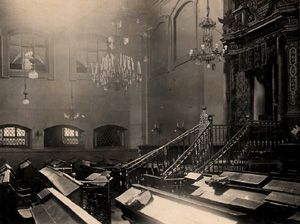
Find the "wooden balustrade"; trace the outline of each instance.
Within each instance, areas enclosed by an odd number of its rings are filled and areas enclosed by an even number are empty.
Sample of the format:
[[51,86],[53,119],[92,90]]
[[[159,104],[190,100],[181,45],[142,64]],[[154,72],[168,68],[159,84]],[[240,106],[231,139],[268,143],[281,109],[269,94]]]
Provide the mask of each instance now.
[[212,150],[212,135],[213,131],[212,126],[213,128],[212,122],[209,122],[205,129],[200,132],[198,136],[188,148],[178,157],[176,161],[167,168],[161,175],[164,179],[166,179],[172,176],[173,177],[180,177],[184,176],[184,173],[189,171],[193,171],[198,165],[200,163],[208,159],[211,155],[213,151]]
[[219,124],[214,124],[213,127],[213,138],[212,140],[214,145],[219,146],[225,145],[225,144],[230,138],[231,125]]
[[239,171],[245,170],[250,159],[274,151],[283,140],[281,133],[280,123],[273,121],[252,121],[248,120],[243,126],[225,125],[214,125],[211,118],[206,124],[202,123],[183,133],[166,144],[143,155],[135,160],[123,165],[120,173],[123,185],[126,189],[131,183],[139,183],[144,180],[144,175],[165,181],[170,179],[182,178],[186,172],[206,172],[218,174],[228,169]]
[[[179,164],[183,166],[183,170],[189,169],[193,169],[193,164],[197,163],[198,159],[194,159],[200,156],[204,152],[203,148],[209,143],[206,142],[212,142],[211,135],[211,128],[209,130],[209,135],[204,133],[208,132],[208,126],[212,127],[212,118],[209,118],[204,109],[201,115],[199,124],[187,131],[178,136],[174,139],[162,146],[150,152],[143,155],[135,160],[123,165],[121,168],[122,183],[124,188],[127,188],[130,184],[135,183],[139,183],[142,179],[144,174],[160,177],[167,169],[169,174],[170,172],[169,167],[172,167],[172,174],[174,171],[173,167],[176,167],[177,171],[179,171],[179,166],[172,164]],[[194,154],[192,157],[192,151]]]
[[280,143],[283,143],[284,139],[281,133],[281,127],[279,122],[271,121],[248,121],[220,150],[207,161],[200,166],[197,170],[197,172],[207,172],[212,173],[219,174],[228,169],[238,171],[242,171],[246,169],[248,164],[249,160],[255,158],[263,159],[265,154],[267,156],[271,156],[267,153],[272,153],[276,152],[276,149]]
[[191,143],[195,141],[199,136],[199,125],[196,126],[164,145],[148,153],[129,163],[124,165],[121,169],[121,176],[123,176],[123,184],[126,189],[129,184],[135,183],[139,183],[143,179],[143,175],[147,174],[155,176],[159,176],[166,170],[190,147]]

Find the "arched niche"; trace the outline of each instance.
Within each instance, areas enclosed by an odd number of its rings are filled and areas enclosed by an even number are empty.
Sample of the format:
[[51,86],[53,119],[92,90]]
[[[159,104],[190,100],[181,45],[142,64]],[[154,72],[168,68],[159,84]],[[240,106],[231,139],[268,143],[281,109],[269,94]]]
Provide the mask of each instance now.
[[150,48],[151,74],[160,74],[168,71],[169,53],[169,17],[167,16],[161,16],[154,24],[153,29],[151,33],[150,44]]
[[57,125],[45,129],[44,132],[44,146],[47,147],[79,147],[83,146],[84,139],[83,138],[83,133],[84,131],[74,126],[68,125]]
[[172,27],[172,63],[174,67],[175,67],[186,62],[190,59],[189,56],[189,50],[195,48],[197,45],[197,37],[198,39],[197,30],[197,7],[198,1],[184,0],[179,0],[171,15]]
[[126,143],[126,138],[125,133],[127,129],[123,127],[116,125],[104,125],[94,129],[94,148],[107,147],[124,147]]

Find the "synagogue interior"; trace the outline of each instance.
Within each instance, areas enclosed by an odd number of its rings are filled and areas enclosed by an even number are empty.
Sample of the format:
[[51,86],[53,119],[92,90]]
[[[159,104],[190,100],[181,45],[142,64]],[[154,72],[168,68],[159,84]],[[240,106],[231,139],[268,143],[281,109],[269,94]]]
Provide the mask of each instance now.
[[0,224],[222,224],[281,224],[300,223],[300,110],[299,21],[299,0],[0,0]]

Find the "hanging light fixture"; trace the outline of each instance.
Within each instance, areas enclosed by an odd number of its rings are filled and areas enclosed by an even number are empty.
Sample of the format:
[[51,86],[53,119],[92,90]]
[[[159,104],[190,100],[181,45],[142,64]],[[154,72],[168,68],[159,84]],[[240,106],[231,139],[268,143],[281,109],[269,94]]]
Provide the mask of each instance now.
[[28,78],[32,79],[36,79],[38,78],[38,74],[35,69],[35,63],[31,61],[34,61],[34,55],[32,50],[28,50],[24,49],[25,53],[24,54],[23,61],[24,69],[27,73],[28,71]]
[[24,73],[24,89],[23,93],[24,97],[22,101],[22,104],[27,105],[30,103],[29,98],[28,100],[28,95],[27,88],[26,77]]
[[31,54],[32,66],[30,67],[32,67],[28,74],[28,77],[31,79],[36,79],[40,76],[39,75],[35,69],[35,59],[36,61],[34,52],[35,50],[35,45],[34,34],[32,31],[32,40],[33,44]]
[[73,82],[71,81],[70,93],[70,97],[71,101],[70,111],[66,113],[64,113],[64,118],[72,120],[76,120],[81,118],[85,118],[85,115],[78,112],[75,112],[74,108],[74,104],[73,87]]
[[201,49],[191,49],[189,53],[191,59],[197,62],[194,62],[199,65],[206,62],[207,68],[211,68],[214,69],[215,67],[215,62],[221,60],[221,58],[227,49],[227,45],[221,50],[219,49],[219,45],[217,44],[216,43],[214,47],[213,44],[213,33],[215,29],[216,25],[216,22],[212,20],[209,16],[210,13],[209,0],[207,0],[207,15],[201,21],[199,25],[201,27],[203,36],[201,47]]
[[89,63],[89,67],[93,82],[97,84],[97,86],[103,86],[104,90],[112,89],[119,90],[123,88],[126,89],[133,83],[136,82],[138,83],[142,81],[142,77],[141,66],[140,61],[135,61],[134,58],[124,53],[122,49],[128,44],[130,40],[128,36],[124,37],[120,35],[120,31],[122,27],[122,21],[113,24],[116,28],[116,34],[107,38],[107,50],[106,54],[102,57],[98,59],[96,63]]

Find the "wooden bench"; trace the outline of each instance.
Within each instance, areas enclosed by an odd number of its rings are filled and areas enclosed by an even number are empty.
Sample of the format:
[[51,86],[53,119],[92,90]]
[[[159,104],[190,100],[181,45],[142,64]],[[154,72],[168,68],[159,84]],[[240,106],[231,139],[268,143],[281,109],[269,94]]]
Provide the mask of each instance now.
[[80,206],[82,206],[82,183],[73,178],[67,174],[63,172],[53,169],[55,168],[49,167],[44,167],[38,172],[41,174],[41,178],[42,182],[43,183],[45,188],[51,187],[55,188],[65,196],[72,200],[75,203]]
[[39,199],[40,203],[32,207],[32,213],[36,224],[65,224],[69,223],[76,224],[101,224],[101,222],[96,219],[89,214],[83,209],[77,205],[64,195],[55,189],[53,188],[47,188],[38,194]]
[[7,223],[11,224],[16,223],[33,223],[32,215],[30,211],[31,202],[32,200],[31,189],[19,188],[16,183],[14,172],[7,165],[7,169],[3,169],[0,175],[0,211],[2,214],[0,218],[0,223]]

